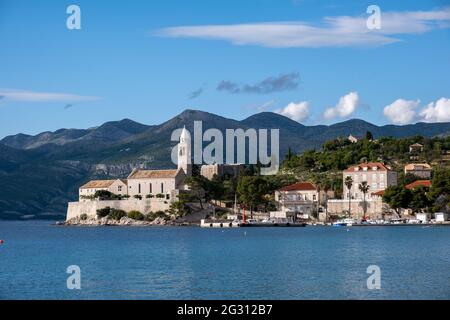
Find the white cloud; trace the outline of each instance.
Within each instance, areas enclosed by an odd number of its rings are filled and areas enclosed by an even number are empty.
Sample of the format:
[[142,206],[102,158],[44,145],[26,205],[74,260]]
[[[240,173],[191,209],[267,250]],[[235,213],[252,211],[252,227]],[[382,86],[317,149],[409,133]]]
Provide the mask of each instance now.
[[272,100],[265,102],[257,107],[258,112],[264,112],[266,111],[275,104],[275,100]]
[[366,22],[369,15],[326,17],[319,23],[315,25],[304,21],[286,22],[251,23],[245,24],[223,25],[183,26],[165,28],[158,31],[156,35],[167,37],[182,38],[195,38],[211,40],[224,40],[236,45],[256,45],[266,47],[286,48],[291,47],[307,47],[311,48],[318,47],[371,46],[378,46],[400,41],[392,35],[411,34],[421,34],[437,28],[450,28],[450,6],[439,10],[403,12],[381,12],[381,29],[371,31],[367,27]]
[[323,115],[325,119],[332,119],[338,117],[345,118],[353,114],[356,110],[359,104],[359,97],[357,92],[351,92],[340,98],[338,104],[334,107],[326,109]]
[[302,102],[298,102],[298,103],[293,102],[289,103],[285,108],[275,110],[275,112],[282,115],[290,118],[298,122],[305,120],[309,115],[309,103],[306,101]]
[[418,122],[450,122],[450,99],[444,98],[440,98],[439,100],[430,103],[419,111],[420,100],[412,100],[398,99],[385,107],[383,113],[393,124],[403,125]]
[[420,112],[420,116],[423,122],[450,122],[450,99],[445,98],[441,98],[435,102],[430,103]]
[[26,102],[78,102],[99,100],[99,97],[88,96],[74,95],[76,94],[59,93],[39,92],[22,90],[12,89],[4,89],[0,88],[0,97],[6,100]]
[[410,100],[398,99],[385,107],[383,111],[384,115],[392,122],[390,123],[402,125],[407,124],[414,122],[417,118],[417,114],[416,110],[420,103],[420,100]]

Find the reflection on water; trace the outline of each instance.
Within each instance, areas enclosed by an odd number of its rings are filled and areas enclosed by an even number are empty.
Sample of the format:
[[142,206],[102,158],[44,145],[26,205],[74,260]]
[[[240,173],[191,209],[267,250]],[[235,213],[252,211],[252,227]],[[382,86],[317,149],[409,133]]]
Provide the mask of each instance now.
[[[62,227],[52,226],[47,222],[0,222],[0,238],[6,241],[0,248],[0,298],[5,299],[373,299],[450,299],[449,245],[450,227],[394,227],[336,228],[327,227],[234,229],[166,228],[105,227],[101,228]],[[81,267],[81,290],[67,290],[66,285],[66,267],[75,264]],[[381,290],[368,290],[366,285],[367,275],[366,270],[369,265],[378,265],[381,269]]]

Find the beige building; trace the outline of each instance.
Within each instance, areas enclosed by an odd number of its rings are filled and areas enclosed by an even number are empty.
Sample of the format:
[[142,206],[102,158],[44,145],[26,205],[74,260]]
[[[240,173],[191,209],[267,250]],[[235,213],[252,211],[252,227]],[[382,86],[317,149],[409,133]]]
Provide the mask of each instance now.
[[[363,218],[364,210],[364,194],[359,189],[359,185],[366,180],[369,189],[365,196],[366,202],[366,217],[373,219],[380,218],[385,214],[389,212],[389,208],[382,200],[382,196],[386,188],[397,184],[397,173],[389,167],[379,162],[364,163],[350,167],[343,171],[343,199],[333,199],[328,201],[328,213],[331,215],[341,215],[350,209],[352,217],[357,218]],[[350,192],[345,184],[346,177],[351,177],[353,182]]]
[[[318,211],[319,207],[324,201],[326,197],[324,191],[319,192],[314,184],[307,182],[300,182],[278,189],[275,193],[275,200],[279,206],[279,210],[288,213],[293,213],[303,218],[309,218],[313,213]],[[328,196],[330,199],[333,195],[332,192],[328,192]]]
[[[375,162],[371,163],[365,163],[353,166],[350,167],[343,172],[343,190],[344,200],[352,199],[359,200],[363,199],[364,195],[359,189],[359,185],[364,181],[368,183],[369,189],[366,195],[366,200],[370,199],[374,193],[385,190],[388,187],[397,184],[397,173],[389,167],[379,162]],[[352,188],[349,191],[345,184],[345,180],[347,177],[351,177],[353,182]]]
[[178,145],[178,168],[165,170],[152,170],[134,169],[126,179],[106,180],[94,180],[87,183],[79,189],[79,201],[86,201],[91,200],[89,197],[95,194],[96,191],[105,190],[118,195],[127,195],[131,197],[138,196],[144,199],[150,194],[152,198],[162,194],[166,200],[172,200],[179,190],[187,189],[184,183],[186,177],[191,175],[192,170],[191,159],[191,141],[188,132],[183,128],[180,137],[180,141]]
[[347,139],[352,143],[356,143],[360,140],[359,139],[351,134],[350,134]]
[[[66,220],[77,218],[86,215],[93,218],[97,217],[97,210],[108,207],[123,210],[127,212],[136,210],[146,214],[160,210],[164,211],[169,209],[171,204],[176,200],[181,191],[187,189],[185,182],[186,177],[191,175],[192,170],[191,159],[191,142],[189,134],[185,128],[181,133],[177,151],[178,161],[178,168],[165,170],[152,170],[134,169],[130,174],[126,180],[121,179],[111,180],[94,180],[87,183],[79,189],[79,202],[69,202],[67,212]],[[129,199],[106,200],[92,199],[91,195],[100,190],[106,190],[115,194],[128,195]]]
[[423,152],[423,147],[424,147],[423,145],[418,143],[415,143],[409,146],[409,152],[412,153],[419,153]]
[[90,200],[90,197],[93,197],[97,191],[104,190],[119,195],[127,195],[127,180],[121,179],[116,179],[114,180],[94,180],[90,181],[79,188],[79,201],[86,201]]
[[176,190],[181,190],[185,189],[184,182],[186,176],[183,170],[180,167],[179,169],[169,170],[148,170],[134,169],[127,179],[128,183],[128,194],[132,197],[137,195],[144,198],[148,195],[155,196],[161,194],[169,201],[171,198],[171,191]]
[[407,164],[404,168],[404,173],[407,174],[412,174],[418,177],[426,179],[430,179],[431,175],[432,169],[430,165],[426,163],[418,163],[416,164]]
[[134,169],[128,177],[127,179],[128,185],[128,193],[131,197],[138,196],[145,198],[148,196],[153,197],[159,195],[163,195],[166,200],[175,201],[174,197],[178,194],[179,190],[184,190],[186,187],[184,182],[186,177],[191,176],[192,172],[191,155],[191,142],[189,134],[184,127],[180,136],[180,141],[178,145],[178,169],[158,170],[152,170]]
[[240,171],[244,166],[240,164],[212,164],[210,165],[202,165],[201,168],[201,175],[205,177],[211,181],[215,174],[216,176],[220,178],[226,175],[232,176],[233,177],[237,177]]

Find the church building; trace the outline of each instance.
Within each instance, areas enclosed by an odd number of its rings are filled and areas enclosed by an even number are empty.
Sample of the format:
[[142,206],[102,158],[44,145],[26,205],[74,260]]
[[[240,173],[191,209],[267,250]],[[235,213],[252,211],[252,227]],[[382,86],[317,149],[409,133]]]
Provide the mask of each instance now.
[[[186,190],[185,178],[192,175],[191,152],[191,141],[189,133],[184,127],[180,136],[180,141],[178,145],[178,165],[177,169],[152,170],[134,169],[127,178],[126,180],[121,180],[123,184],[120,194],[125,194],[131,197],[139,196],[144,199],[158,197],[173,201],[180,190]],[[99,189],[98,185],[108,185],[104,190],[108,190],[109,185],[118,180],[91,180],[80,188],[80,195],[93,194]],[[88,189],[92,186],[92,190]]]

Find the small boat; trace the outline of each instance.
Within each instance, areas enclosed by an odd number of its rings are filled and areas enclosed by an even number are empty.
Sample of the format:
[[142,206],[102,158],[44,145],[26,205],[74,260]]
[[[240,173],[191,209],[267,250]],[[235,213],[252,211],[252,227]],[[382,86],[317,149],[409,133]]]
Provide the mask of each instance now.
[[352,226],[355,222],[356,221],[350,218],[344,218],[346,219],[338,220],[332,224],[332,225],[336,227],[345,226]]
[[308,224],[305,223],[297,222],[292,222],[287,219],[265,219],[260,221],[253,219],[249,219],[245,222],[240,224],[239,226],[242,227],[304,227]]
[[406,220],[404,219],[391,219],[390,222],[390,224],[402,224],[406,223]]

